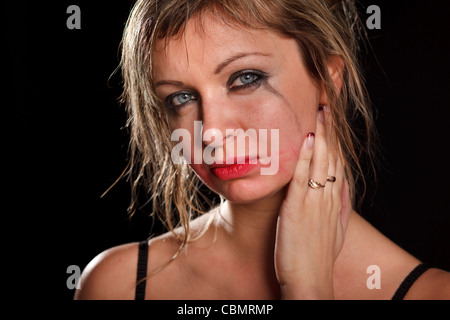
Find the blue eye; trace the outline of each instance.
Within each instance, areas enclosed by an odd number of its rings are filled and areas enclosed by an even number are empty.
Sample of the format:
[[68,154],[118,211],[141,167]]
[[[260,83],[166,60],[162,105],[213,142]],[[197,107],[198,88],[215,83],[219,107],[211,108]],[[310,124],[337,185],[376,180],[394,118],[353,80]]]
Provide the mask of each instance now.
[[244,89],[252,87],[258,87],[261,83],[267,76],[265,73],[254,70],[248,70],[246,71],[241,71],[234,74],[230,77],[229,86],[229,90],[233,91],[235,90]]
[[195,94],[190,93],[186,92],[181,92],[183,93],[177,93],[170,95],[167,99],[167,104],[168,106],[177,107],[184,105],[192,101],[196,100],[196,98]]
[[248,73],[243,75],[238,78],[242,84],[246,85],[247,84],[253,83],[254,81],[258,79],[258,76],[254,74]]

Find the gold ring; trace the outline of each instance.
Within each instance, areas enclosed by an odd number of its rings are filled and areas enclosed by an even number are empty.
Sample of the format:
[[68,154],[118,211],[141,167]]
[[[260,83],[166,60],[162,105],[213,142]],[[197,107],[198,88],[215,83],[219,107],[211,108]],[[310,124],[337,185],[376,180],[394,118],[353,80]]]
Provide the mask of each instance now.
[[313,189],[317,190],[321,188],[324,188],[325,186],[318,182],[312,179],[309,179],[308,184],[308,186],[312,188]]
[[327,179],[328,182],[335,182],[336,181],[336,177],[332,176],[328,176]]

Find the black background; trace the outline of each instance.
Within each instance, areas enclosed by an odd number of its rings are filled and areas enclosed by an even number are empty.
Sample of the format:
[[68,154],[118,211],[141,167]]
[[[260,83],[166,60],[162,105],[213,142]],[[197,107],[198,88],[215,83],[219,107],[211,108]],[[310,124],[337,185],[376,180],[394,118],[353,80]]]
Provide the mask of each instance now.
[[[119,176],[127,164],[128,131],[124,129],[126,118],[124,106],[117,102],[121,93],[120,73],[114,73],[120,58],[119,47],[122,33],[132,2],[82,1],[54,1],[54,3],[21,3],[7,8],[8,25],[6,34],[9,57],[5,62],[9,74],[3,106],[6,110],[13,109],[13,115],[4,117],[6,127],[5,142],[12,142],[11,150],[6,157],[13,164],[3,169],[12,178],[5,196],[4,228],[15,232],[8,248],[21,257],[21,265],[28,274],[38,273],[38,287],[48,289],[44,297],[72,299],[73,291],[66,288],[67,266],[78,265],[82,270],[95,255],[111,246],[144,239],[150,234],[152,222],[144,211],[129,220],[127,216],[127,207],[130,201],[129,183],[122,179],[104,198],[99,197]],[[383,233],[415,256],[437,267],[450,270],[450,211],[448,206],[450,194],[449,151],[450,128],[449,120],[450,28],[448,24],[450,8],[447,1],[375,1],[361,1],[362,9],[374,3],[381,8],[381,30],[368,30],[374,52],[364,58],[367,83],[377,114],[377,126],[381,136],[384,160],[375,201],[365,203],[362,214]],[[81,8],[81,30],[67,30],[67,6],[75,4]],[[157,224],[152,232],[160,232]],[[362,10],[364,21],[368,15]]]

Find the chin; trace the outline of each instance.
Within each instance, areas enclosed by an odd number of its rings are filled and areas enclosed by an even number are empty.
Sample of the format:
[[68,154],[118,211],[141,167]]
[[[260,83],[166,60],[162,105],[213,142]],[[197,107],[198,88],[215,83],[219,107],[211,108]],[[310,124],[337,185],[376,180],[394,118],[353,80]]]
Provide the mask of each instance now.
[[210,187],[214,191],[222,196],[230,202],[243,204],[256,202],[270,197],[282,191],[289,182],[291,177],[284,177],[279,174],[272,176],[257,175],[257,176],[231,180],[225,182],[221,181],[217,184],[215,180]]
[[292,177],[295,169],[293,165],[285,163],[280,166],[278,172],[273,175],[262,175],[257,168],[238,178],[224,180],[213,174],[212,170],[206,166],[193,164],[191,166],[193,170],[206,186],[230,202],[243,204],[256,202],[271,197],[280,192],[284,192]]

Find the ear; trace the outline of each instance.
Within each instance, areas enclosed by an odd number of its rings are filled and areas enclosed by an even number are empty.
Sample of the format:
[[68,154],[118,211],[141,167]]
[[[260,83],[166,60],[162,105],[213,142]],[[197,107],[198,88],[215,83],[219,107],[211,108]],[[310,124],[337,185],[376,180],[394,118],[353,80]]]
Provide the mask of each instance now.
[[[336,93],[336,95],[339,95],[342,88],[343,80],[344,67],[344,63],[341,57],[334,55],[336,56],[331,56],[328,62],[327,66],[330,77],[333,82]],[[329,105],[329,100],[325,88],[322,88],[320,96],[320,105]]]

